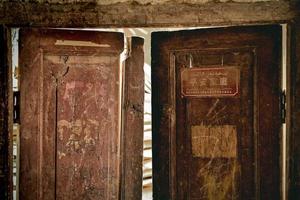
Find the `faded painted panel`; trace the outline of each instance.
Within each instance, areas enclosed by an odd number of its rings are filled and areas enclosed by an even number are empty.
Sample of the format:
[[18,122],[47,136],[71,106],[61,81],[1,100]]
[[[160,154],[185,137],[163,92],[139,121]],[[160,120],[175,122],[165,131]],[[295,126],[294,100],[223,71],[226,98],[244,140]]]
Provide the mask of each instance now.
[[214,158],[218,157],[229,158],[235,158],[237,155],[237,131],[236,126],[229,125],[213,126],[208,126],[201,125],[197,126],[191,126],[192,142],[192,152],[194,157],[203,157]]
[[236,126],[228,125],[208,126],[200,125],[200,126],[191,126],[192,152],[193,156],[192,161],[193,164],[189,167],[190,171],[190,182],[189,191],[191,195],[191,199],[211,200],[220,199],[240,199],[239,188],[240,171],[241,165],[237,157],[237,130]]
[[56,197],[62,199],[83,199],[87,197],[90,199],[116,199],[117,197],[119,175],[118,170],[119,165],[118,160],[118,141],[119,136],[118,131],[118,71],[118,59],[113,57],[107,56],[94,55],[94,59],[90,56],[79,55],[75,56],[65,56],[63,60],[60,56],[46,55],[44,61],[44,65],[49,67],[50,72],[56,77],[57,85],[57,121],[56,144],[57,148],[56,155]]
[[[20,198],[25,200],[62,199],[118,199],[120,183],[120,119],[120,67],[119,58],[123,40],[122,34],[116,33],[46,30],[36,30],[21,30],[21,63],[22,67],[21,90],[21,155]],[[58,38],[64,40],[90,41],[98,44],[102,42],[109,44],[112,48],[93,46],[84,46],[54,45]]]

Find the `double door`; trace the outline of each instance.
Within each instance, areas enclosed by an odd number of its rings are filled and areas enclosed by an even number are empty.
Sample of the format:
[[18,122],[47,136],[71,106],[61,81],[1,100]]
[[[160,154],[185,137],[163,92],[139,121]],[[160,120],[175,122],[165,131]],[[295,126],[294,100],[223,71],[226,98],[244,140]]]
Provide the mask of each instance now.
[[[237,27],[193,30],[173,32],[157,32],[152,34],[152,73],[153,175],[154,199],[162,200],[169,199],[280,199],[280,150],[281,116],[279,104],[281,76],[280,60],[281,26],[260,26],[258,27]],[[120,68],[120,61],[124,38],[123,34],[99,32],[25,29],[20,34],[21,104],[20,199],[141,199],[142,163],[142,136],[143,75],[142,70],[143,62],[142,39],[132,40],[131,58],[125,62],[130,67]]]

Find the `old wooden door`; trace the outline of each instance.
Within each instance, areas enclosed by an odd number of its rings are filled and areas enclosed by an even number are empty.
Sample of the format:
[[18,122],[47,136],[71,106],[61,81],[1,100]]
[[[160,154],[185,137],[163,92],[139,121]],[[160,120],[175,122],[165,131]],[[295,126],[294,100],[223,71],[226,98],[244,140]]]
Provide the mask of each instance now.
[[202,200],[241,199],[280,199],[280,138],[281,122],[279,104],[280,87],[281,33],[281,26],[236,27],[208,29],[173,32],[158,32],[152,34],[152,66],[153,110],[153,165],[154,199]]
[[[137,153],[138,158],[133,160],[134,171],[127,167],[125,171],[121,169],[122,163],[121,149],[123,141],[121,132],[121,112],[122,108],[121,97],[121,79],[120,55],[123,50],[123,43],[124,37],[122,33],[80,31],[24,29],[20,31],[21,105],[20,184],[20,200],[52,200],[56,199],[75,200],[84,199],[95,200],[104,199],[111,200],[121,198],[121,174],[129,172],[136,176],[136,168],[141,167],[142,161],[141,154]],[[133,147],[127,147],[142,151],[142,128],[143,118],[139,117],[134,113],[129,116],[138,124],[134,138],[127,138],[127,140],[135,142]],[[129,79],[135,86],[135,92],[143,96],[143,83],[142,62],[137,62],[130,68],[137,69],[136,74],[129,74],[130,77],[135,76],[134,80]],[[132,92],[132,87],[128,87],[126,92]],[[137,47],[144,45],[140,41]],[[142,52],[138,55],[143,59]],[[136,86],[138,80],[141,85]],[[142,102],[142,97],[137,103]],[[141,179],[143,177],[137,172]],[[136,184],[142,183],[139,180]]]

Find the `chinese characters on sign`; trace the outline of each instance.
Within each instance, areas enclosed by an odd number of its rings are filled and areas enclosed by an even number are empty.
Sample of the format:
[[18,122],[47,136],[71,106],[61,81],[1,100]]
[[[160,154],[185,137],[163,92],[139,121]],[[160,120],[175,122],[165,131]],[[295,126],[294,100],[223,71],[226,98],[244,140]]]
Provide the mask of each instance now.
[[221,67],[207,68],[184,68],[181,72],[181,92],[182,96],[191,97],[227,97],[225,96],[231,97],[239,95],[239,77],[240,75],[238,67]]

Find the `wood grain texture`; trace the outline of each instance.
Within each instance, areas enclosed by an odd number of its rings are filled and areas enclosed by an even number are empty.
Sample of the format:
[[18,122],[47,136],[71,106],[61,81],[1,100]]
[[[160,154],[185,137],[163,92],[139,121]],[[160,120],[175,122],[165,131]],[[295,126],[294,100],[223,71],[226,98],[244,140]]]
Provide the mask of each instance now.
[[[280,130],[279,96],[280,90],[280,70],[279,63],[281,30],[280,26],[262,26],[260,27],[238,27],[174,32],[160,32],[152,34],[152,55],[153,113],[153,167],[154,199],[213,199],[217,197],[221,199],[280,199],[280,165],[279,158],[280,142],[279,138]],[[189,66],[191,56],[193,60],[194,67],[223,65],[228,66],[238,66],[241,71],[240,78],[241,93],[239,97],[225,98],[183,98],[180,94],[180,70]],[[213,127],[223,125],[237,125],[237,158],[217,158],[212,159],[191,157],[191,144],[190,126],[203,125]]]
[[143,38],[133,37],[129,39],[129,56],[125,62],[124,97],[124,129],[123,136],[124,140],[123,151],[123,178],[124,190],[122,195],[122,199],[127,200],[138,200],[142,199],[142,187],[143,176],[142,172],[143,166],[143,134],[144,126],[143,128],[144,120],[144,72],[143,68],[144,64],[144,52],[143,48],[144,42]]
[[290,86],[288,92],[290,92],[290,103],[291,103],[288,115],[290,116],[291,134],[289,137],[290,151],[290,156],[288,161],[289,165],[289,180],[288,184],[289,188],[289,199],[295,200],[300,198],[300,139],[299,135],[300,131],[300,89],[299,91],[300,85],[300,21],[290,24],[290,44],[291,50],[290,58],[291,64],[290,62],[291,67],[290,80]]
[[12,127],[11,111],[12,105],[11,97],[12,93],[10,76],[11,78],[11,71],[9,67],[9,62],[10,58],[8,38],[8,30],[4,26],[0,25],[0,186],[1,184],[0,191],[0,199],[12,199],[12,144],[11,140],[12,138],[10,135]]
[[208,158],[237,158],[237,131],[236,127],[232,125],[210,126],[198,125],[194,125],[196,126],[191,126],[191,142],[192,150],[193,157]]
[[[165,26],[205,26],[228,25],[239,25],[269,23],[290,22],[299,18],[299,1],[293,1],[266,2],[256,3],[225,3],[215,2],[204,5],[186,4],[176,4],[173,2],[162,5],[141,5],[134,3],[125,3],[117,5],[97,6],[93,3],[87,3],[63,5],[56,5],[40,4],[16,1],[12,2],[0,2],[0,22],[12,26],[58,27],[119,27],[154,26],[158,27]],[[292,135],[297,139],[298,130],[297,125],[300,120],[295,107],[294,106],[292,111],[293,131]],[[293,76],[291,76],[293,84],[293,91],[296,91],[296,84],[297,72],[300,65],[293,61]],[[293,171],[290,176],[291,179],[298,178],[297,171]],[[293,35],[299,35],[298,31],[299,24],[292,24],[296,29]],[[290,157],[292,163],[290,166],[298,165],[296,159]],[[294,103],[300,96],[291,95]],[[124,7],[135,11],[129,13]],[[291,185],[295,186],[295,182],[291,180]],[[293,52],[295,60],[296,60],[296,52]],[[296,45],[295,39],[291,42]],[[293,47],[293,51],[297,49]]]
[[119,33],[49,30],[21,29],[20,34],[20,63],[22,67],[21,72],[21,104],[20,185],[20,199],[118,199],[120,183],[120,124],[119,98],[120,86],[119,57],[123,47],[123,34]]
[[160,4],[150,4],[144,5],[134,1],[105,5],[100,5],[94,2],[87,2],[63,4],[55,3],[21,2],[17,1],[0,3],[0,23],[15,26],[63,27],[129,27],[178,26],[202,26],[235,25],[266,23],[279,23],[292,20],[299,15],[299,6],[298,1],[291,1],[279,0],[281,1],[245,3],[229,2],[224,3],[220,2],[199,3],[195,2],[191,3],[179,3],[175,1],[170,1]]

